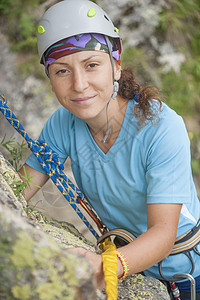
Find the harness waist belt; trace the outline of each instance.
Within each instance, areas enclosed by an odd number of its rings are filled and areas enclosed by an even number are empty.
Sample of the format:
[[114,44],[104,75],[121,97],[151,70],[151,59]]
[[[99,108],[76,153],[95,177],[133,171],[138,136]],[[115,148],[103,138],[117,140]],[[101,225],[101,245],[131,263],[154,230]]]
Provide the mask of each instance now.
[[171,254],[175,254],[186,251],[191,249],[200,242],[200,219],[199,219],[196,225],[189,231],[185,234],[177,238],[176,240],[173,248]]
[[[174,246],[171,252],[171,255],[180,253],[191,249],[200,242],[200,219],[199,219],[196,225],[190,230],[176,239]],[[109,231],[102,235],[102,236],[98,238],[97,243],[98,244],[104,241],[106,237],[113,236],[115,236],[119,237],[126,242],[129,243],[135,240],[136,238],[134,235],[125,230],[121,229],[115,229],[110,231]]]

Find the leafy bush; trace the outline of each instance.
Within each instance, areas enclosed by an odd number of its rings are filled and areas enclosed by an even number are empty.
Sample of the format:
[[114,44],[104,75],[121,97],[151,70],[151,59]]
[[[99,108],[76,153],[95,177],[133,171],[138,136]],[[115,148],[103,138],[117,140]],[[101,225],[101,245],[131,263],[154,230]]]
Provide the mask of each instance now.
[[37,21],[38,23],[37,17],[33,13],[35,8],[36,8],[44,1],[36,0],[14,0],[16,1],[10,0],[1,0],[0,7],[0,17],[3,21],[2,22],[4,25],[4,30],[9,39],[13,50],[18,51],[36,53],[36,33]]

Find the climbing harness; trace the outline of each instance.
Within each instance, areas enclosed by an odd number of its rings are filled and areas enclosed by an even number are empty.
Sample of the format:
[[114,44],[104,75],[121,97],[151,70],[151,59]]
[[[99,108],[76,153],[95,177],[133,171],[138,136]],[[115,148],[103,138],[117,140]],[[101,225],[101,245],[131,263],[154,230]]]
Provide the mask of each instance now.
[[174,254],[186,251],[191,249],[200,242],[200,219],[199,219],[196,225],[190,230],[186,233],[177,238],[176,240],[172,251],[171,254]]
[[[137,238],[127,231],[122,229],[116,229],[109,231],[107,228],[99,218],[83,194],[67,177],[63,172],[64,168],[58,157],[58,154],[50,149],[46,142],[42,141],[35,141],[30,138],[14,114],[7,105],[7,99],[0,91],[0,109],[3,114],[11,125],[24,137],[30,149],[34,154],[48,175],[76,212],[97,240],[97,244],[101,243],[100,248],[103,251],[102,256],[106,286],[107,300],[117,300],[117,263],[116,248],[115,244],[121,246],[133,241]],[[175,255],[179,253],[183,253],[190,259],[192,266],[190,274],[177,274],[170,278],[166,278],[162,273],[162,260],[159,264],[159,272],[164,281],[170,282],[172,292],[175,300],[181,300],[178,288],[176,286],[175,281],[186,279],[190,280],[191,286],[191,299],[196,300],[196,288],[195,281],[192,275],[194,268],[194,263],[190,253],[193,249],[199,256],[200,254],[197,248],[197,245],[200,241],[200,219],[194,228],[176,239],[174,246],[170,255]],[[95,222],[102,235],[100,238],[98,234],[82,213],[77,206],[77,204],[81,204],[81,205]],[[110,240],[112,236],[115,236],[114,243]]]
[[[199,219],[196,225],[190,230],[185,234],[181,236],[176,239],[175,243],[170,255],[174,255],[180,253],[191,250],[191,249],[195,250],[196,253],[200,255],[198,251],[195,246],[200,242],[200,219]],[[96,240],[98,244],[102,242],[106,238],[110,236],[115,236],[119,237],[127,243],[129,243],[135,240],[136,238],[134,235],[125,230],[121,229],[115,229],[109,231],[105,233]]]

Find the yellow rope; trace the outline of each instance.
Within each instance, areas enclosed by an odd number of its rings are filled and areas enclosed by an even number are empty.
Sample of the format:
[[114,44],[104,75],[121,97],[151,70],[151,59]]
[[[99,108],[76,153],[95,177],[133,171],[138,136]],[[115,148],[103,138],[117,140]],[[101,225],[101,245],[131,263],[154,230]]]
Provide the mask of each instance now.
[[100,245],[100,249],[103,251],[102,254],[103,268],[105,284],[106,284],[106,290],[107,300],[117,300],[118,294],[117,286],[118,282],[117,271],[117,261],[116,248],[115,243],[111,242],[110,238],[106,238],[104,242]]

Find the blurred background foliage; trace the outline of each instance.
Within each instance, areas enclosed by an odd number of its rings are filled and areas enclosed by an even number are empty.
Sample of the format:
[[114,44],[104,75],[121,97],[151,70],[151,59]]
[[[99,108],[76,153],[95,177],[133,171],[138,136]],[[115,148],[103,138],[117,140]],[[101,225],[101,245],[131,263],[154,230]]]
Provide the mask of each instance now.
[[[200,89],[200,0],[184,0],[180,1],[174,0],[166,1],[169,6],[160,13],[160,21],[155,34],[161,37],[166,36],[176,48],[185,55],[186,59],[182,65],[179,73],[172,71],[163,74],[159,69],[159,65],[154,67],[161,81],[160,88],[169,105],[179,113],[185,115],[199,113],[200,107]],[[42,13],[48,5],[48,2],[52,3],[57,1],[31,0],[1,0],[0,5],[0,15],[1,19],[0,24],[9,39],[12,50],[23,53],[28,55],[27,61],[21,69],[22,73],[26,76],[28,72],[36,72],[36,75],[39,75],[34,66],[34,61],[38,61],[36,41],[36,30],[38,20]],[[151,63],[148,54],[140,47],[125,48],[122,57],[123,66],[128,66],[135,69],[135,73],[140,75],[144,82],[153,82],[147,68]]]
[[184,0],[182,1],[171,1],[171,6],[169,11],[163,11],[161,15],[160,24],[160,29],[166,33],[170,27],[169,33],[172,40],[173,38],[173,43],[178,46],[178,50],[184,54],[187,60],[183,63],[179,74],[172,72],[170,72],[162,76],[163,88],[163,92],[168,98],[168,103],[178,112],[185,115],[190,114],[198,114],[200,110],[200,58],[200,2],[197,0],[190,1]]
[[[165,73],[158,61],[148,52],[148,44],[145,48],[141,45],[138,47],[125,47],[122,56],[122,63],[124,67],[132,67],[135,71],[136,77],[139,77],[143,84],[152,84],[157,86],[160,90],[163,96],[164,101],[172,108],[182,115],[189,127],[189,134],[192,146],[192,164],[193,172],[200,180],[200,129],[199,131],[200,123],[200,0],[166,0],[166,6],[159,14],[159,21],[154,33],[160,42],[168,40],[175,49],[184,55],[185,59],[181,66],[180,70],[176,73],[172,68]],[[18,66],[21,75],[25,77],[31,73],[35,76],[40,79],[45,77],[44,72],[38,67],[38,60],[36,42],[36,33],[37,23],[40,17],[48,6],[59,1],[29,0],[0,0],[0,22],[1,30],[7,37],[9,41],[11,49],[23,56],[23,60]],[[124,13],[124,18],[131,12],[130,5],[127,5],[127,9]],[[95,2],[103,6],[103,2],[99,0]],[[189,126],[195,121],[198,126]],[[129,4],[135,1],[129,1]]]
[[[167,73],[163,73],[158,65],[154,65],[154,69],[161,82],[160,88],[163,95],[169,105],[179,113],[186,116],[196,114],[200,112],[200,30],[200,0],[184,0],[182,1],[172,0],[168,1],[168,9],[163,10],[160,14],[160,22],[156,29],[155,35],[159,37],[163,40],[167,39],[179,51],[183,53],[186,58],[185,62],[182,64],[180,72],[176,72],[171,70]],[[140,48],[135,47],[125,49],[122,58],[123,64],[134,68],[138,74],[148,82],[152,82],[151,72],[148,72],[148,68],[151,64],[150,58],[147,52]]]

